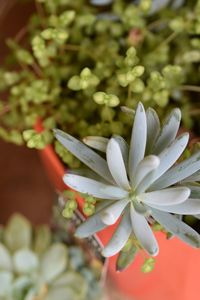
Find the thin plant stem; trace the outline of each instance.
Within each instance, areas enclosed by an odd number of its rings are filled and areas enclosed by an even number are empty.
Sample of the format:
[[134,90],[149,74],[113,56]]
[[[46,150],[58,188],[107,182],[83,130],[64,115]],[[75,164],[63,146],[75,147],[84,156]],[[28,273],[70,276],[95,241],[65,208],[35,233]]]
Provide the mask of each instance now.
[[35,6],[38,14],[40,18],[41,25],[44,29],[45,27],[45,21],[44,23],[45,18],[45,14],[42,6],[37,0],[35,0]]
[[15,39],[14,37],[15,42],[19,43],[24,37],[27,33],[27,28],[28,30],[27,26],[23,26],[25,27],[22,27],[18,33],[16,34]]
[[163,42],[156,47],[156,49],[160,48],[161,47],[164,45],[170,44],[169,43],[173,40],[175,40],[173,39],[177,36],[177,32],[172,32]]
[[0,112],[0,116],[2,116],[11,110],[10,108],[11,107],[7,105],[3,107],[3,108]]
[[129,83],[128,90],[128,102],[131,98],[131,85]]
[[36,75],[41,78],[42,77],[44,77],[43,73],[40,67],[35,63],[34,64],[33,62],[32,67]]
[[190,91],[200,93],[200,86],[186,85],[182,85],[184,86],[180,86],[179,89],[185,91]]
[[80,48],[82,48],[78,45],[67,44],[63,46],[64,51],[65,50],[76,51],[80,51]]
[[159,19],[157,20],[156,20],[148,24],[147,27],[148,30],[152,30],[158,26],[163,24],[164,26],[166,24],[167,26],[167,22],[170,20],[166,19],[167,20],[160,19],[162,20]]

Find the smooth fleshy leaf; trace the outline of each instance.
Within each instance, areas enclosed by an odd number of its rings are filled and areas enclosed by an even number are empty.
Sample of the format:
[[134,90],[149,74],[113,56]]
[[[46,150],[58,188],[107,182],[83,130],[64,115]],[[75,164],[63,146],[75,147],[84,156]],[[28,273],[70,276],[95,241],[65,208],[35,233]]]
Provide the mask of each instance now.
[[198,248],[200,248],[200,236],[196,231],[186,224],[174,216],[169,213],[163,212],[160,211],[156,209],[152,209],[152,213],[151,213],[154,219],[158,222],[168,231],[177,236],[183,241],[192,246]]
[[72,270],[68,270],[68,271],[64,273],[56,279],[55,280],[52,284],[52,287],[55,288],[60,288],[65,287],[69,288],[75,292],[77,296],[77,299],[82,298],[80,299],[85,299],[86,295],[88,291],[88,285],[86,281],[83,276],[79,273]]
[[155,256],[158,254],[159,250],[157,242],[155,237],[145,217],[139,214],[131,207],[130,216],[131,216],[131,220],[133,231],[135,235],[143,247],[150,255]]
[[[189,135],[187,133],[180,136],[168,147],[160,154],[159,155],[160,163],[158,167],[155,171],[153,171],[148,175],[147,175],[138,187],[137,189],[139,193],[143,192],[149,188],[152,184],[154,182],[161,176],[171,167],[173,166],[173,165],[181,155],[187,145],[189,139]],[[154,188],[150,188],[151,191]]]
[[88,146],[92,148],[105,153],[106,151],[107,146],[109,139],[103,137],[97,136],[88,136],[83,138],[83,142]]
[[55,279],[57,277],[66,269],[68,262],[68,254],[67,247],[63,244],[59,243],[55,243],[46,251],[42,258],[41,263],[41,273],[43,278],[49,283]]
[[200,200],[200,185],[185,184],[183,185],[187,187],[191,190],[190,198],[196,199],[199,198]]
[[115,135],[113,137],[116,142],[118,142],[119,146],[121,150],[122,155],[126,169],[127,173],[128,171],[128,159],[129,151],[129,147],[127,143],[121,136]]
[[173,187],[175,188],[170,188],[156,191],[142,194],[140,196],[142,200],[144,203],[150,205],[148,206],[155,205],[163,206],[174,205],[179,204],[185,201],[190,195],[190,189],[186,187]]
[[180,109],[176,108],[177,109],[174,109],[166,119],[161,130],[160,134],[157,139],[153,148],[152,153],[157,155],[160,153],[173,142],[176,137],[177,134],[179,129],[181,118],[181,113]]
[[79,238],[86,238],[106,228],[107,226],[102,221],[100,216],[100,212],[98,212],[90,217],[76,229],[75,236]]
[[55,136],[60,143],[69,151],[81,161],[99,175],[107,180],[112,183],[114,182],[109,170],[106,162],[103,158],[88,147],[73,137],[68,134],[63,132],[63,131],[56,129],[54,131]]
[[22,249],[15,252],[15,253],[13,257],[13,261],[15,272],[22,274],[24,274],[29,273],[30,274],[35,271],[39,268],[39,262],[38,258],[35,253],[28,249]]
[[150,153],[156,139],[157,138],[160,131],[160,122],[157,114],[155,110],[151,108],[148,108],[146,112],[147,124],[147,136],[146,151],[146,155]]
[[152,155],[148,155],[150,156],[147,156],[139,163],[137,168],[136,171],[135,176],[133,179],[133,186],[136,188],[141,182],[150,172],[154,170],[158,167],[160,163],[160,159],[156,156]]
[[152,188],[153,189],[161,189],[174,184],[181,181],[185,182],[196,181],[192,179],[197,179],[199,178],[192,178],[192,174],[199,176],[196,172],[200,169],[200,152],[198,152],[187,159],[178,164],[172,168],[160,177],[157,181],[153,183]]
[[0,299],[7,299],[7,295],[10,295],[11,298],[11,290],[12,286],[13,274],[7,271],[0,271]]
[[115,223],[118,220],[126,206],[128,205],[129,201],[129,199],[123,199],[116,201],[114,204],[110,205],[106,208],[101,211],[100,214],[102,222],[107,225],[111,225]]
[[64,300],[68,299],[73,300],[82,300],[82,297],[79,297],[78,293],[69,287],[61,286],[63,287],[54,288],[50,289],[45,300],[56,300],[54,299]]
[[137,107],[133,126],[131,140],[129,154],[129,174],[131,182],[133,182],[135,174],[136,169],[141,160],[144,158],[146,144],[147,134],[147,129],[146,116],[144,108],[142,104],[143,103],[139,103]]
[[1,243],[0,244],[0,270],[11,271],[12,269],[12,261],[11,256],[7,248]]
[[19,249],[24,248],[29,248],[31,244],[32,234],[32,230],[30,222],[24,217],[23,216],[18,214],[14,214],[10,219],[8,222],[4,231],[4,239],[5,243],[9,250],[13,252]]
[[44,225],[40,225],[42,226],[37,227],[35,231],[35,236],[34,243],[33,247],[35,252],[39,254],[40,254],[47,250],[47,249],[50,245],[51,241],[51,231],[49,227],[50,226]]
[[112,176],[120,188],[121,187],[122,189],[129,190],[130,189],[130,185],[127,176],[127,174],[124,161],[120,147],[117,141],[113,138],[111,138],[108,144],[106,153],[108,166]]
[[132,230],[131,222],[130,221],[129,211],[130,210],[126,211],[123,217],[109,242],[105,247],[102,252],[102,255],[106,257],[109,257],[114,255],[118,253],[125,245],[128,240]]
[[193,215],[200,214],[200,199],[195,199],[189,198],[189,199],[180,204],[176,205],[163,206],[157,205],[155,205],[151,206],[159,210],[168,212],[176,214],[187,215]]
[[[132,244],[131,242],[130,247],[127,248],[129,249],[126,249],[126,244],[125,246],[119,254],[118,258],[117,259],[116,267],[117,271],[121,271],[120,272],[124,270],[133,262],[138,251],[138,249],[133,242]],[[129,241],[128,242],[129,244]]]
[[184,182],[190,182],[188,183],[192,182],[196,182],[195,181],[199,182],[200,180],[200,171],[198,171],[196,172],[190,176],[185,178],[183,181]]
[[123,197],[127,196],[127,192],[121,189],[116,186],[110,186],[92,179],[72,174],[65,174],[63,178],[66,185],[78,192],[91,195],[91,196],[96,197],[100,199],[106,199],[108,198],[109,200],[116,199],[120,199]]

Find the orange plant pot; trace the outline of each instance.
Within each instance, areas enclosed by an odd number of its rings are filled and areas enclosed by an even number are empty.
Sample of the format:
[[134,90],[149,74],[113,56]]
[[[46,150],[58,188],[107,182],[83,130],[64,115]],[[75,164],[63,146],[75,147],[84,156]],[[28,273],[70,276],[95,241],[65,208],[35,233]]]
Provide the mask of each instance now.
[[[108,264],[108,271],[117,286],[123,294],[130,297],[130,299],[137,300],[200,300],[199,290],[200,250],[192,248],[176,238],[169,240],[166,239],[163,233],[158,232],[156,235],[160,248],[159,254],[156,258],[156,264],[154,269],[151,273],[143,274],[140,268],[143,261],[143,253],[139,254],[131,266],[121,273],[116,272],[115,268],[116,256],[110,258]],[[50,145],[39,152],[39,154],[49,177],[54,186],[58,191],[62,191],[67,188],[62,179],[65,172],[64,166],[59,159],[51,146]],[[106,245],[112,234],[116,226],[110,226],[97,234],[103,245]],[[80,211],[84,201],[79,195],[77,199]],[[43,130],[39,122],[36,127],[37,131]]]

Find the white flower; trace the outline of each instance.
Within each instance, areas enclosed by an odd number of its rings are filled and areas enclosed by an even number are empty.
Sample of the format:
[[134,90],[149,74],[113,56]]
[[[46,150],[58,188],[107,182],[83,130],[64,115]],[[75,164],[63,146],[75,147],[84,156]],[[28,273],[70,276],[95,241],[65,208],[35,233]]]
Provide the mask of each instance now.
[[76,234],[80,237],[87,237],[115,223],[121,217],[119,224],[113,236],[102,252],[104,256],[109,257],[119,252],[126,243],[131,234],[135,235],[144,249],[151,255],[157,255],[159,248],[148,221],[150,216],[160,223],[166,229],[187,243],[195,247],[200,247],[200,237],[198,233],[171,213],[178,214],[200,214],[200,188],[192,184],[194,178],[199,176],[200,164],[200,151],[186,160],[173,166],[183,152],[187,145],[189,137],[188,132],[176,137],[181,122],[181,113],[179,109],[174,109],[166,120],[161,129],[159,119],[154,110],[150,108],[145,112],[143,105],[139,103],[136,110],[132,132],[130,147],[120,136],[114,136],[110,139],[98,137],[88,137],[83,140],[86,144],[100,151],[106,152],[106,160],[88,147],[69,135],[59,130],[55,130],[55,134],[58,140],[71,152],[98,175],[100,179],[96,179],[96,174],[93,179],[74,174],[65,174],[64,179],[65,184],[79,192],[88,194],[99,199],[103,199],[94,215],[84,222],[77,230]]

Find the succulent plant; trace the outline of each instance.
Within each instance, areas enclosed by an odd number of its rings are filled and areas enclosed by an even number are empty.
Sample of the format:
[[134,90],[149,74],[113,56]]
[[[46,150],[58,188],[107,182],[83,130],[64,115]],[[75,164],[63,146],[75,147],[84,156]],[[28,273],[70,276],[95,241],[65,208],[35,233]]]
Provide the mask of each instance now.
[[[189,134],[185,133],[176,137],[179,129],[181,118],[181,113],[179,109],[174,109],[166,119],[162,127],[156,112],[151,107],[145,111],[143,105],[139,103],[136,110],[132,131],[130,147],[122,137],[115,135],[109,139],[98,137],[87,137],[83,140],[88,146],[84,145],[73,137],[59,130],[55,130],[55,135],[60,143],[94,172],[88,177],[71,173],[64,175],[64,182],[71,188],[81,193],[90,195],[99,199],[95,214],[78,227],[76,235],[83,238],[87,237],[119,221],[117,228],[111,239],[102,252],[104,256],[109,257],[119,252],[125,245],[131,236],[135,237],[140,247],[144,248],[148,254],[154,256],[158,254],[159,247],[152,231],[150,224],[155,221],[162,225],[165,229],[185,242],[200,249],[200,236],[196,231],[181,220],[178,216],[200,214],[200,188],[198,184],[200,167],[200,150],[190,157],[175,164],[186,148],[189,138]],[[105,159],[87,146],[106,153]]]
[[[69,299],[73,300],[96,299],[100,299],[100,288],[97,283],[95,272],[86,265],[84,254],[80,247],[74,246],[70,246],[58,241],[54,241],[54,238],[48,226],[41,226],[36,229],[34,233],[31,225],[28,220],[19,214],[14,214],[5,227],[2,226],[0,244],[0,299],[5,300],[54,300],[58,299],[63,300]],[[57,234],[55,239],[59,240]],[[90,290],[94,291],[90,294]]]

